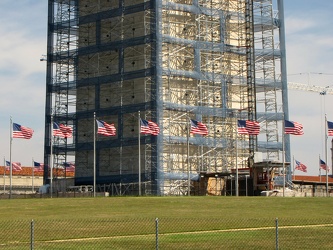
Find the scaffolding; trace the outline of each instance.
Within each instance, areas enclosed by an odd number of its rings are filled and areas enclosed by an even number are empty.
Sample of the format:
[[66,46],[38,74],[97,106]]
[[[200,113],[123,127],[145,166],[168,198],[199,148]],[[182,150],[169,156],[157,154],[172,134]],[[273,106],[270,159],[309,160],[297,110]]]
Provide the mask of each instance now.
[[[279,160],[282,148],[280,130],[285,111],[283,103],[286,94],[282,90],[280,65],[283,61],[279,49],[279,19],[273,9],[273,0],[189,0],[155,1],[135,0],[127,1],[105,0],[49,0],[48,30],[47,77],[44,162],[49,165],[52,145],[54,168],[68,161],[75,161],[75,185],[93,184],[94,145],[94,112],[97,118],[115,125],[118,134],[114,137],[96,136],[96,167],[97,183],[100,189],[106,185],[115,187],[119,190],[127,185],[126,194],[136,194],[142,189],[146,195],[189,195],[196,192],[194,182],[199,181],[201,174],[229,174],[238,169],[250,167],[255,152],[262,151],[267,159]],[[237,119],[248,120],[257,120],[261,122],[261,133],[259,137],[237,134]],[[74,127],[73,139],[54,139],[51,145],[51,119]],[[161,129],[158,136],[140,135],[139,118],[155,121]],[[189,134],[191,118],[207,125],[209,132],[207,136]],[[47,171],[44,176],[45,183],[49,177]]]

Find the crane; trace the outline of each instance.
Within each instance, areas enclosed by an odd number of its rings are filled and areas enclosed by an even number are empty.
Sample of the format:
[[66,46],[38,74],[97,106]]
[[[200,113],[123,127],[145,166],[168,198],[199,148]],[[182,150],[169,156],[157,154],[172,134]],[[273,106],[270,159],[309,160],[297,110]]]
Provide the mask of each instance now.
[[287,75],[290,76],[303,75],[307,76],[307,84],[292,82],[288,82],[287,87],[291,90],[298,90],[305,91],[316,92],[320,94],[321,95],[332,95],[333,93],[333,89],[331,86],[331,85],[325,87],[313,85],[310,85],[310,76],[312,75],[329,76],[329,77],[333,76],[333,74],[332,73],[312,72],[307,72],[303,73],[298,73]]
[[332,95],[333,93],[333,88],[329,86],[324,87],[320,86],[306,84],[293,82],[288,82],[288,89],[299,90],[315,92],[319,93],[321,95]]

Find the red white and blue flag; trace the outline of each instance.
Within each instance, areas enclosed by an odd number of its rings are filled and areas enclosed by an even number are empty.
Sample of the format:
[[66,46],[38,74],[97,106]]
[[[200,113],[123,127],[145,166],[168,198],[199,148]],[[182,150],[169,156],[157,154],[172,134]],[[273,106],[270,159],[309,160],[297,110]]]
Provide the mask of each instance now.
[[116,134],[116,129],[114,125],[115,124],[109,124],[101,120],[96,120],[98,128],[97,133],[106,136],[115,136]]
[[307,167],[303,164],[300,162],[296,160],[295,161],[296,165],[295,170],[299,170],[303,172],[307,172]]
[[[20,171],[22,170],[21,163],[19,162],[12,162],[12,170],[15,171]],[[6,170],[9,170],[10,168],[10,161],[6,161]]]
[[238,125],[237,130],[239,134],[254,135],[258,135],[260,132],[260,126],[259,122],[247,120],[238,120]]
[[326,170],[329,171],[330,171],[330,168],[326,165],[325,161],[324,161],[320,159],[320,168],[326,171]]
[[198,121],[191,119],[190,120],[190,124],[191,126],[190,133],[194,134],[207,135],[208,135],[208,130],[206,125]]
[[65,162],[64,164],[65,168],[65,171],[68,172],[75,172],[75,165],[73,163],[69,162]]
[[16,123],[13,123],[13,127],[12,136],[14,138],[31,139],[34,131],[30,128],[22,126]]
[[70,138],[72,137],[72,133],[73,131],[72,127],[64,125],[65,124],[59,124],[55,122],[53,124],[53,136],[58,136],[64,138]]
[[333,136],[333,122],[327,121],[327,125],[328,133],[327,135],[329,136]]
[[155,123],[151,121],[145,120],[140,118],[140,133],[145,134],[157,135],[156,136],[159,134],[160,130],[159,126]]
[[6,170],[5,168],[6,171],[10,170],[10,162],[8,161],[6,161]]
[[299,135],[303,135],[304,133],[302,124],[296,122],[285,120],[285,134]]
[[35,162],[34,160],[34,172],[43,172],[44,170],[44,164],[43,163]]

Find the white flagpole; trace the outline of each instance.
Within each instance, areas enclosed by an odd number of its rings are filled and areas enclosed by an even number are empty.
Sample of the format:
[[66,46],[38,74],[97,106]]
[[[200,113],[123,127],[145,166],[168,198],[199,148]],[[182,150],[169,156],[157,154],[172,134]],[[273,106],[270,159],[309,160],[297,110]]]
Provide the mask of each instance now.
[[293,180],[295,180],[295,164],[294,155],[293,158]]
[[50,198],[52,198],[53,192],[53,115],[51,115],[51,122],[50,139]]
[[13,141],[12,133],[13,127],[12,118],[10,115],[10,158],[9,156],[10,164],[10,188],[9,197],[11,200],[12,196],[12,139]]
[[34,160],[32,157],[32,193],[34,193]]
[[139,192],[139,196],[141,196],[141,151],[140,149],[141,145],[141,141],[140,143],[141,139],[140,133],[141,127],[141,122],[140,111],[138,111],[138,119],[139,117],[138,122],[138,162],[139,160],[138,165],[138,182],[139,188],[138,186]]
[[285,185],[286,181],[285,172],[285,138],[284,140],[285,134],[285,119],[283,119],[283,124],[282,141],[282,147],[283,147],[282,151],[283,167],[283,197],[285,197]]
[[96,197],[96,114],[94,111],[94,124],[93,129],[94,137],[93,141],[94,139],[94,145],[93,143],[94,150],[93,167],[93,196]]
[[[236,196],[239,196],[239,178],[238,161],[238,119],[241,119],[241,112],[245,110],[248,110],[248,108],[244,108],[236,110],[239,112],[235,113],[236,123],[236,157],[235,161],[236,167],[236,173],[235,188]],[[267,187],[269,190],[269,177],[268,175],[268,180]],[[269,171],[268,172],[269,174]]]
[[320,157],[320,153],[319,156],[319,175],[320,179],[319,177],[321,183],[321,166],[320,162],[321,158]]
[[[239,187],[239,182],[238,177],[239,179],[238,172],[238,133],[237,129],[238,125],[238,121],[237,114],[236,115],[236,143],[235,147],[236,149],[236,157],[235,161],[236,165],[236,175],[235,186],[236,186],[235,188],[236,196],[239,196],[239,192],[238,185]],[[240,111],[239,112],[240,114]]]
[[191,183],[190,178],[191,180],[190,175],[190,167],[189,152],[189,143],[190,131],[191,121],[189,121],[189,123],[187,127],[187,160],[188,176],[188,196],[190,196],[190,187]]
[[6,183],[5,179],[6,175],[6,161],[4,156],[4,173],[3,177],[4,179],[4,195],[5,193],[5,189],[6,191],[5,187]]
[[329,196],[328,189],[328,169],[327,154],[327,136],[328,138],[327,133],[327,118],[325,113],[325,155],[326,171],[326,194],[327,198]]

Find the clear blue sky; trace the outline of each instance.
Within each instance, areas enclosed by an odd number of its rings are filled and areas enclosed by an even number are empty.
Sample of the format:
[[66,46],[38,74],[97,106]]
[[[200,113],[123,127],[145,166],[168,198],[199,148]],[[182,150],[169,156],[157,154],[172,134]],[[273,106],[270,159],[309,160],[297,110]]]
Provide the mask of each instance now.
[[[0,55],[0,79],[1,87],[0,110],[0,156],[9,159],[9,133],[10,115],[14,122],[33,128],[35,132],[32,140],[14,139],[12,149],[12,161],[19,161],[25,166],[30,166],[33,158],[38,162],[43,162],[44,124],[46,64],[40,61],[41,56],[46,53],[47,23],[47,1],[24,0],[17,1],[14,5],[12,0],[1,0],[0,17],[0,33],[1,37],[0,44],[1,51]],[[284,0],[285,14],[286,34],[288,81],[304,83],[322,86],[333,86],[333,1],[325,0]],[[321,96],[317,93],[294,90],[289,90],[289,102],[290,120],[301,122],[304,126],[305,136],[291,138],[291,155],[309,167],[309,174],[314,175],[318,174],[319,153],[324,158],[324,116],[326,112],[328,120],[333,121],[333,111],[329,109],[333,104],[333,95]],[[331,165],[331,155],[329,151],[327,164]]]

